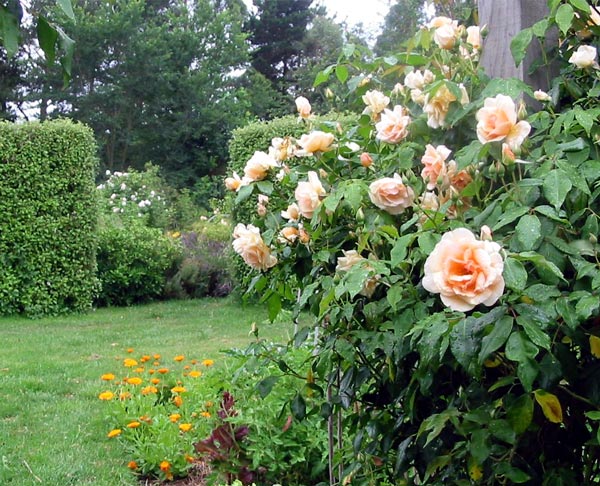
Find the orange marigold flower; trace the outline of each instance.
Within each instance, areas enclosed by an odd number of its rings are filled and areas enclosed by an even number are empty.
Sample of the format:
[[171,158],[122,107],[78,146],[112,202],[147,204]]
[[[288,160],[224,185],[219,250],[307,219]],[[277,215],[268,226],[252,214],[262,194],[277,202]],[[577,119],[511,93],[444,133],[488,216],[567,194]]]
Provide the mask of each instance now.
[[171,465],[168,461],[164,460],[166,461],[162,461],[159,466],[161,471],[168,473],[170,470]]
[[144,372],[144,368],[143,367],[139,367],[134,370],[137,373],[142,373]]
[[184,370],[188,370],[192,367],[189,365],[185,365],[184,368]]
[[195,359],[193,359],[189,362],[194,365],[197,364],[198,361]]
[[181,417],[181,414],[177,413],[174,413],[169,416],[170,421],[174,423],[178,421]]
[[129,461],[127,465],[128,468],[132,470],[136,470],[138,467],[137,463],[134,461]]
[[187,389],[185,387],[181,386],[176,386],[171,389],[172,394],[173,393],[182,393],[187,392]]
[[111,373],[106,373],[101,376],[101,379],[105,381],[110,381],[115,379],[115,375]]
[[181,396],[178,395],[173,398],[173,403],[176,405],[174,406],[180,407],[183,403],[183,398],[182,400]]
[[152,384],[157,385],[161,380],[157,378],[152,378],[151,381]]
[[187,432],[191,430],[192,428],[192,424],[190,423],[181,423],[183,424],[179,424],[179,429],[183,432]]
[[151,376],[152,375],[155,373],[155,370],[153,369],[149,369],[148,372]]
[[123,392],[119,394],[119,399],[123,401],[124,400],[131,398],[131,393],[129,392]]
[[160,365],[160,361],[154,361],[153,364],[154,366],[158,366]]
[[130,384],[131,385],[139,385],[144,381],[139,377],[130,377],[132,378],[127,378],[125,379],[126,383]]
[[138,421],[133,421],[127,424],[127,428],[136,428],[140,427],[141,423]]
[[148,415],[144,415],[139,417],[139,420],[150,424],[152,423],[152,419]]
[[202,374],[202,372],[197,370],[193,370],[189,372],[188,375],[189,376],[193,378],[196,378],[201,376]]
[[154,354],[153,357],[155,360],[159,360],[161,357],[161,355],[159,354]]
[[135,359],[129,358],[127,358],[123,360],[123,363],[125,367],[133,367],[138,365],[138,363]]
[[128,348],[127,351],[128,353],[132,353],[134,352],[134,348]]
[[174,361],[180,362],[184,360],[185,359],[184,355],[178,355],[174,357]]
[[210,412],[206,411],[204,411],[200,412],[200,414],[201,416],[206,418],[210,418],[211,416]]
[[214,365],[214,360],[210,359],[204,359],[202,362],[203,365],[209,367]]
[[162,374],[165,374],[169,372],[169,369],[167,368],[159,368],[157,371]]
[[151,357],[152,356],[147,355],[143,355],[140,359],[141,362],[144,363],[148,361],[150,361]]
[[188,454],[185,454],[184,457],[187,463],[193,463],[195,460],[196,459],[192,456]]
[[114,393],[110,391],[104,391],[98,395],[98,398],[101,400],[108,401],[113,399],[114,397]]
[[119,436],[122,432],[122,430],[120,429],[112,429],[107,435],[108,438],[113,438]]
[[144,387],[141,391],[142,395],[156,394],[158,393],[158,389],[154,386],[146,386],[148,387]]

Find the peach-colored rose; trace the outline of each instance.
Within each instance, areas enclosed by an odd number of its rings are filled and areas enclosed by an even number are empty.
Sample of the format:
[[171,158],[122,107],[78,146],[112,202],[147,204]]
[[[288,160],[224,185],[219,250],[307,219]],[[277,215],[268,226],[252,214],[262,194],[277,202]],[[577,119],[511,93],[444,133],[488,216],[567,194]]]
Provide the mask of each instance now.
[[298,209],[301,215],[307,218],[312,218],[314,212],[321,203],[321,198],[325,195],[325,191],[316,172],[312,171],[308,171],[308,181],[300,181],[295,191],[295,195],[297,202]]
[[296,98],[295,102],[297,110],[301,118],[306,119],[310,117],[311,113],[311,107],[310,103],[307,98],[301,96]]
[[373,158],[372,157],[369,153],[365,152],[362,152],[360,156],[360,161],[362,166],[366,168],[370,167],[371,166],[373,162]]
[[329,150],[334,140],[334,136],[333,134],[320,131],[314,131],[309,134],[303,134],[297,144],[303,149],[297,152],[297,155],[311,155],[316,152],[323,152]]
[[455,189],[459,193],[465,189],[472,181],[472,177],[470,173],[466,170],[457,171],[455,161],[451,161],[449,165],[448,170],[450,177],[450,183],[451,187]]
[[401,178],[398,174],[394,174],[394,178],[384,178],[377,180],[370,184],[369,189],[369,196],[372,203],[378,207],[393,215],[402,213],[407,208],[412,205],[414,198],[414,192],[411,187],[404,185]]
[[386,96],[381,92],[377,90],[369,90],[361,97],[366,106],[365,111],[364,109],[363,114],[367,114],[374,118],[378,117],[379,114],[386,108],[390,101],[390,98]]
[[[342,250],[344,256],[337,259],[336,272],[343,273],[350,271],[354,266],[363,262],[367,262],[368,260],[360,255],[356,250]],[[376,289],[380,276],[376,275],[365,280],[363,287],[359,294],[370,298],[372,296]],[[373,268],[366,264],[365,264],[365,268]]]
[[504,282],[502,274],[504,265],[503,259],[500,253],[501,247],[497,243],[490,241],[479,241],[471,231],[465,228],[458,228],[445,234],[425,262],[422,284],[427,291],[440,294],[442,302],[453,310],[465,312],[470,310],[479,304],[490,306],[497,302],[504,290]]
[[227,177],[225,180],[225,185],[228,190],[233,191],[238,191],[242,185],[244,185],[242,180],[236,172],[234,172],[231,177]]
[[546,92],[542,90],[537,90],[535,91],[534,92],[534,98],[539,101],[550,101],[551,99],[550,95]]
[[300,217],[300,210],[297,204],[293,203],[294,204],[289,205],[287,209],[286,210],[281,212],[281,217],[287,220],[292,221],[298,221]]
[[405,77],[405,86],[411,89],[417,89],[422,90],[425,85],[424,75],[421,71],[417,70],[416,71],[412,71],[408,73]]
[[446,116],[449,110],[449,107],[452,102],[456,101],[456,98],[444,84],[435,93],[433,97],[427,96],[425,100],[425,104],[423,111],[427,114],[428,118],[427,124],[432,128],[439,128],[444,125]]
[[252,181],[260,181],[266,177],[270,169],[277,166],[277,162],[265,152],[256,151],[252,157],[246,164],[244,171],[245,177]]
[[401,105],[396,105],[393,110],[385,109],[381,116],[381,120],[376,124],[377,133],[376,138],[382,141],[393,144],[399,142],[408,136],[408,126],[411,120],[406,111]]
[[269,155],[278,162],[282,162],[294,155],[295,148],[292,142],[289,137],[281,138],[277,137],[272,139],[271,143],[271,147],[269,149]]
[[452,151],[442,144],[434,148],[432,145],[428,144],[425,152],[421,160],[424,166],[421,173],[423,180],[427,182],[427,190],[433,190],[438,184],[443,187],[449,183],[448,176],[448,169],[446,161]]
[[479,26],[470,26],[466,28],[467,34],[466,42],[470,44],[475,50],[479,50],[481,47],[481,35]]
[[585,68],[593,66],[595,62],[597,51],[595,47],[587,45],[582,45],[570,56],[569,62],[573,64],[579,68]]
[[439,16],[441,17],[436,17],[430,22],[429,27],[435,29],[433,37],[435,42],[440,48],[448,50],[454,46],[459,35],[458,22],[447,17]]
[[517,114],[515,104],[511,98],[505,95],[500,94],[493,98],[486,98],[484,105],[477,113],[476,117],[478,122],[477,127],[477,134],[479,141],[483,144],[496,141],[505,141],[512,150],[518,150],[531,129],[530,124],[524,120],[517,122]]
[[234,249],[243,259],[246,263],[253,268],[264,271],[272,267],[277,264],[277,259],[271,252],[269,248],[262,239],[259,229],[252,225],[246,226],[240,223],[234,228],[233,236],[234,240],[232,244]]
[[410,92],[410,96],[412,101],[421,106],[425,105],[426,97],[426,96],[421,89],[412,89]]
[[298,238],[300,233],[298,229],[294,227],[284,227],[280,232],[279,242],[283,244],[294,243]]

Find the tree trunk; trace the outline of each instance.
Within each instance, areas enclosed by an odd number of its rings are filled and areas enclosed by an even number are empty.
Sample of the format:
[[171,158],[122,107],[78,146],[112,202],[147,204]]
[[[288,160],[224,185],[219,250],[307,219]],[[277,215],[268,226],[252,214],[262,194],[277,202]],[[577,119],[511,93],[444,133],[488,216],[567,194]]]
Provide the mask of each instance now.
[[[552,69],[544,68],[530,72],[532,65],[543,58],[542,45],[534,38],[522,63],[517,67],[510,51],[510,43],[513,37],[523,29],[531,26],[546,16],[549,12],[546,0],[479,0],[479,17],[481,26],[487,26],[487,35],[484,41],[481,62],[487,74],[492,77],[508,78],[515,77],[524,81],[536,89],[547,90],[552,76]],[[550,35],[546,40],[546,44],[556,43],[557,33]]]

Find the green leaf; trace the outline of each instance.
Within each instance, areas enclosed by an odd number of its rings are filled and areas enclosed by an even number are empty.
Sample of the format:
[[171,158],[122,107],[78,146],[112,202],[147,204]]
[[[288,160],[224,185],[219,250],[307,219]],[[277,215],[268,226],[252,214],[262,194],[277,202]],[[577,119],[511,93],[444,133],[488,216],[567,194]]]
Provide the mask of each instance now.
[[481,364],[495,351],[505,344],[512,331],[513,325],[513,318],[509,316],[504,316],[496,323],[494,325],[491,333],[483,338],[481,348],[478,359],[480,364]]
[[348,272],[344,279],[344,289],[349,293],[350,297],[354,297],[362,291],[365,283],[368,277],[371,272],[368,268],[362,267],[359,265],[354,265]]
[[506,225],[511,223],[529,212],[529,208],[521,206],[514,208],[512,208],[504,213],[501,218],[491,229],[494,232],[498,230]]
[[390,262],[392,267],[397,267],[400,263],[404,262],[407,256],[408,252],[408,248],[412,243],[417,235],[413,233],[411,234],[403,236],[397,240],[392,249],[390,254],[391,262]]
[[49,24],[45,18],[40,16],[36,25],[38,39],[40,46],[44,53],[48,65],[54,64],[55,59],[55,48],[58,37],[58,32]]
[[574,109],[575,117],[578,122],[585,131],[589,137],[592,128],[597,119],[593,114],[578,107],[575,111]]
[[273,322],[281,310],[282,308],[282,304],[280,296],[277,294],[273,293],[269,298],[267,302],[268,311],[268,315],[271,322]]
[[245,186],[240,187],[235,200],[235,204],[239,204],[244,201],[250,197],[254,189],[254,184],[250,184]]
[[520,65],[524,58],[526,54],[527,49],[533,38],[533,32],[531,28],[527,28],[522,30],[516,35],[512,38],[510,45],[510,49],[517,68]]
[[425,432],[429,431],[426,441],[423,447],[425,447],[441,433],[448,421],[453,417],[459,416],[459,411],[451,409],[438,414],[431,415],[422,422],[416,437],[421,436]]
[[568,193],[572,189],[572,184],[568,175],[566,172],[560,169],[555,169],[548,173],[544,180],[543,187],[543,191],[545,198],[557,209],[559,209],[563,203]]
[[264,180],[256,183],[256,185],[259,191],[263,194],[267,195],[271,195],[273,191],[273,183],[269,181],[264,181]]
[[575,308],[577,316],[582,321],[587,319],[591,316],[594,311],[600,307],[600,298],[596,295],[591,295],[584,297],[577,302]]
[[273,375],[267,377],[256,384],[256,388],[262,399],[269,395],[273,387],[278,381],[280,377]]
[[0,33],[1,43],[5,48],[9,58],[14,56],[18,50],[20,34],[17,17],[10,12],[4,5],[0,5]]
[[524,433],[532,422],[534,410],[534,403],[529,393],[527,393],[520,396],[507,410],[506,415],[507,420],[517,435],[520,435]]
[[507,257],[504,264],[503,276],[507,287],[518,292],[522,291],[525,287],[527,282],[528,276],[527,272],[524,266],[521,262],[510,257]]
[[506,344],[505,353],[507,358],[512,361],[521,362],[525,362],[529,359],[533,359],[539,353],[539,348],[528,339],[522,332],[514,331],[510,336]]
[[505,476],[511,481],[518,484],[527,482],[532,478],[522,470],[512,466],[508,463],[501,463],[496,469],[497,475]]
[[316,76],[314,81],[313,83],[313,87],[317,87],[322,84],[328,81],[330,73],[328,73],[324,71],[320,71]]
[[549,350],[551,341],[547,333],[541,329],[539,324],[531,320],[525,316],[518,316],[516,320],[518,324],[522,327],[529,338],[534,344],[545,349]]
[[348,78],[349,73],[348,72],[348,68],[344,65],[337,65],[335,69],[335,73],[337,78],[341,83],[345,83],[345,82]]
[[580,137],[577,139],[559,144],[556,147],[556,149],[565,152],[577,152],[587,149],[588,145],[586,141]]
[[73,10],[71,2],[71,0],[57,0],[59,5],[63,11],[71,20],[75,20],[75,16]]
[[587,1],[588,0],[569,0],[569,3],[575,7],[576,8],[586,13],[590,13],[590,6]]
[[291,410],[295,418],[299,420],[303,420],[306,415],[306,404],[304,399],[301,394],[297,393],[290,403]]
[[555,16],[555,20],[557,24],[564,36],[568,31],[571,26],[572,21],[574,17],[574,11],[571,5],[567,4],[562,4],[558,9]]
[[522,217],[521,218],[515,229],[515,236],[518,242],[520,243],[523,250],[527,251],[536,250],[542,240],[541,227],[540,221],[536,215],[527,214]]
[[468,145],[460,149],[455,155],[455,159],[457,163],[457,169],[461,170],[473,164],[477,163],[479,158],[480,152],[482,148],[482,145],[479,141],[475,140]]

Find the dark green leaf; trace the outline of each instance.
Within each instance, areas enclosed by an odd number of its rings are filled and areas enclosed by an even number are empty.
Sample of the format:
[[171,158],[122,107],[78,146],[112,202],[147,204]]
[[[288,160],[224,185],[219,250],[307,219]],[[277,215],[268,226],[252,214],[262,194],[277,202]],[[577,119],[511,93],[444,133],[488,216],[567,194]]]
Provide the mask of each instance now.
[[337,65],[335,69],[335,73],[338,80],[342,83],[344,83],[348,78],[348,68],[344,65]]
[[39,44],[45,55],[48,66],[49,65],[53,64],[55,60],[55,53],[56,43],[58,39],[58,32],[49,24],[45,18],[40,16],[36,27]]
[[507,420],[517,435],[520,435],[524,433],[532,422],[534,410],[534,402],[529,393],[521,395],[506,411]]
[[507,257],[504,264],[503,276],[507,287],[518,292],[523,290],[526,285],[528,277],[527,271],[521,262],[510,257]]
[[277,294],[273,293],[269,298],[267,302],[269,320],[273,322],[281,310],[282,306],[281,297]]
[[295,418],[299,420],[303,420],[306,415],[306,404],[304,399],[301,394],[297,393],[290,403],[291,410]]
[[273,375],[267,377],[256,384],[256,388],[262,399],[269,395],[274,385],[276,384],[280,377]]
[[529,208],[521,206],[514,208],[512,208],[504,213],[499,221],[492,227],[492,231],[496,231],[508,224],[512,223],[517,219],[528,213]]
[[568,175],[566,172],[560,169],[557,169],[550,171],[544,179],[543,190],[544,195],[548,201],[557,209],[562,205],[568,193],[572,189],[572,184]]
[[264,180],[256,183],[256,185],[259,191],[263,194],[267,195],[271,195],[273,190],[273,183],[269,181],[264,181]]
[[250,197],[254,189],[254,184],[250,184],[245,186],[241,186],[238,192],[235,200],[235,204],[239,204],[244,201]]
[[508,359],[512,361],[523,362],[535,358],[539,351],[538,347],[529,340],[522,332],[514,331],[510,336],[507,342],[505,352]]
[[19,27],[17,19],[4,5],[0,5],[0,35],[1,43],[6,50],[8,57],[12,57],[17,53],[19,42]]
[[455,159],[457,163],[458,171],[478,162],[480,152],[482,148],[482,144],[476,140],[459,150],[455,155]]
[[522,327],[529,338],[534,344],[545,349],[550,350],[550,338],[546,332],[542,330],[539,324],[525,316],[518,316],[516,320],[518,324]]
[[416,237],[415,233],[403,236],[397,240],[392,249],[390,257],[391,259],[391,266],[396,267],[405,260],[408,253],[408,246],[410,246]]
[[534,215],[527,214],[522,216],[515,229],[515,236],[518,242],[520,243],[523,250],[527,251],[536,250],[542,240],[541,228],[541,224],[538,218]]
[[513,318],[509,316],[504,316],[496,323],[494,325],[491,333],[486,336],[482,339],[481,350],[478,358],[480,365],[495,351],[505,344],[512,331],[513,325]]
[[515,66],[519,66],[523,60],[526,54],[528,47],[532,40],[533,36],[533,32],[531,28],[527,28],[522,30],[516,35],[512,39],[510,44],[510,48],[513,58],[515,62]]
[[558,9],[555,16],[555,20],[559,28],[563,34],[566,34],[571,26],[572,21],[574,17],[574,11],[570,4],[562,4]]

